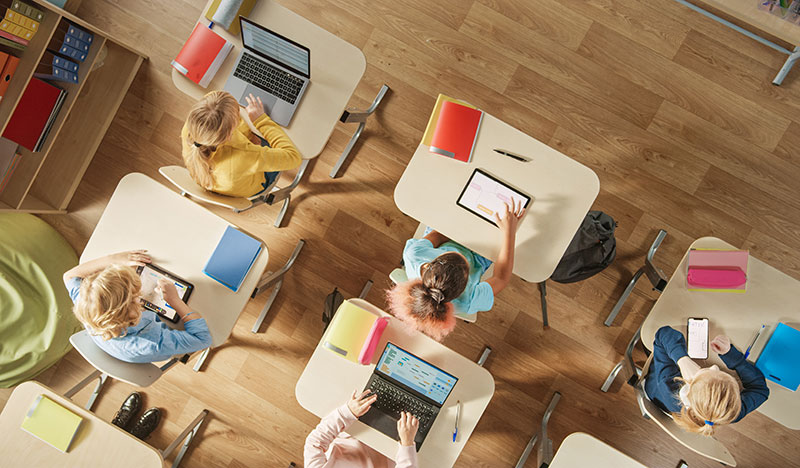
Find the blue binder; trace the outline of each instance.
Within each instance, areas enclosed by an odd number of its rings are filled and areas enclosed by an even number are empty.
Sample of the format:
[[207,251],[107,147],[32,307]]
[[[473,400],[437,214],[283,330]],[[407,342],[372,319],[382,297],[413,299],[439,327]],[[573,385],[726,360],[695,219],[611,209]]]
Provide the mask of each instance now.
[[203,273],[227,287],[235,292],[238,290],[262,248],[262,243],[258,240],[251,237],[232,227],[228,226],[222,237],[203,270]]
[[759,357],[755,365],[762,371],[766,378],[793,391],[797,390],[800,385],[800,347],[800,331],[783,323],[779,323]]

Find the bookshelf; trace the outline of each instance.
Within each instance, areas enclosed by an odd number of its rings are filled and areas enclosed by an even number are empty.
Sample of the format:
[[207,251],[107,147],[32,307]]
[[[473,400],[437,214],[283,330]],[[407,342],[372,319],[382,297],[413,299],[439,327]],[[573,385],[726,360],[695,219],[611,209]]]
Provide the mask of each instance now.
[[[64,213],[73,195],[129,88],[143,60],[147,59],[145,54],[115,37],[76,17],[72,12],[77,10],[80,0],[69,0],[63,10],[43,0],[23,0],[45,13],[38,31],[24,51],[0,47],[4,51],[19,57],[20,62],[5,94],[0,103],[0,133],[4,131],[28,83],[60,25],[68,21],[92,33],[94,38],[86,58],[79,66],[78,83],[52,82],[67,91],[65,100],[40,151],[34,152],[20,146],[21,157],[16,168],[0,196],[0,211],[16,211],[38,213]],[[0,7],[8,7],[10,0],[0,0]]]

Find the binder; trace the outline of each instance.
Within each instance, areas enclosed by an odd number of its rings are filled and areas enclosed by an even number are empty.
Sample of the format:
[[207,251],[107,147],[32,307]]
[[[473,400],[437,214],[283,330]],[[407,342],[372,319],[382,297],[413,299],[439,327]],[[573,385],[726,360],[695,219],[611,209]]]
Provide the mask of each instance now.
[[11,80],[21,60],[15,56],[11,55],[7,55],[7,59],[0,73],[0,101],[5,94],[7,90]]
[[172,62],[172,66],[185,76],[202,87],[206,88],[231,50],[233,45],[201,23],[198,23],[177,56]]
[[248,272],[262,249],[262,242],[255,239],[229,225],[223,234],[214,251],[203,269],[203,273],[235,292],[237,292]]
[[18,50],[24,50],[26,49],[26,45],[20,43],[13,40],[8,39],[5,37],[0,36],[0,45],[4,45]]
[[68,58],[76,60],[80,62],[84,61],[87,55],[86,53],[79,50],[66,44],[62,44],[59,49],[58,53]]
[[18,37],[24,40],[28,41],[33,38],[34,33],[30,30],[10,21],[4,18],[0,23],[0,30],[5,31],[9,33],[14,36]]
[[755,365],[764,375],[768,379],[795,392],[800,386],[800,361],[798,357],[800,353],[800,331],[783,323],[779,323],[760,355]]
[[42,57],[41,63],[52,64],[52,65],[74,73],[77,73],[79,69],[79,64],[74,62],[60,55],[57,51],[50,49],[46,49],[46,50]]
[[71,23],[70,22],[66,33],[89,45],[93,42],[93,34]]
[[40,23],[34,20],[11,9],[6,9],[5,19],[17,24],[24,28],[28,29],[34,32],[38,31]]
[[430,146],[433,135],[440,113],[442,105],[445,101],[454,102],[474,109],[475,107],[463,101],[441,94],[439,94],[436,102],[423,135],[422,144],[428,146]]
[[5,30],[0,30],[0,37],[1,37],[7,40],[12,41],[23,46],[27,46],[29,43],[29,41],[21,38],[12,34]]
[[34,77],[47,80],[67,82],[77,84],[78,82],[78,76],[77,74],[50,64],[40,63],[36,69],[36,73],[34,73]]
[[26,16],[38,22],[42,21],[44,17],[44,12],[30,5],[19,0],[14,0],[9,8]]
[[64,90],[36,78],[31,78],[19,101],[19,102],[7,124],[2,136],[17,143],[31,151],[39,151],[48,123],[52,123],[52,115],[63,101]]
[[483,115],[482,111],[455,102],[445,101],[442,106],[430,146],[430,152],[449,157],[464,162],[471,162],[474,148]]
[[82,417],[65,408],[44,395],[39,395],[34,401],[22,423],[21,428],[30,434],[47,443],[64,453],[68,452],[70,446],[83,420]]

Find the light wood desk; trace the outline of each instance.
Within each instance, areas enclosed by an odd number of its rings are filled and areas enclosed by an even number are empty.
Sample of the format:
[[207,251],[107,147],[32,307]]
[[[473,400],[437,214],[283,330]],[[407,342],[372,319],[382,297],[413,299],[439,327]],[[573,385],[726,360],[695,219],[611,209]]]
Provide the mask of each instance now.
[[[105,420],[37,382],[27,381],[16,387],[0,415],[0,465],[7,468],[52,467],[67,468],[71,467],[82,468],[90,466],[124,468],[152,468],[164,466],[164,461],[159,451]],[[37,396],[43,394],[84,419],[68,453],[63,453],[20,428],[27,412]]]
[[587,434],[578,432],[571,434],[565,438],[555,455],[549,467],[554,468],[571,468],[580,467],[607,468],[647,468],[647,467],[614,448]]
[[[396,187],[394,197],[397,206],[404,213],[492,261],[498,259],[500,234],[498,228],[455,204],[474,168],[480,168],[532,196],[533,200],[517,231],[514,268],[513,273],[527,281],[541,283],[550,277],[599,192],[599,179],[591,169],[490,115],[485,114],[480,128],[472,161],[467,164],[429,152],[429,146],[419,145]],[[521,162],[494,152],[494,148],[504,149],[530,158],[531,162]]]
[[[449,467],[453,465],[473,431],[494,393],[494,380],[489,372],[475,363],[418,332],[409,333],[398,320],[390,316],[390,324],[386,329],[370,366],[359,365],[343,359],[322,346],[325,336],[321,339],[298,381],[295,389],[297,401],[306,409],[321,418],[347,401],[354,390],[363,390],[367,383],[386,343],[390,341],[438,367],[458,377],[459,381],[446,401],[423,444],[418,456],[419,467]],[[346,432],[393,460],[397,452],[398,442],[357,420]],[[457,442],[452,441],[457,401],[461,401],[462,409]],[[385,316],[389,315],[361,299],[350,299],[354,304]]]
[[[366,70],[366,60],[361,50],[272,0],[259,0],[250,14],[249,19],[305,46],[311,50],[311,81],[290,124],[284,129],[305,159],[313,159],[321,153],[355,88]],[[207,88],[202,88],[172,68],[172,81],[180,91],[198,100],[209,91],[223,89],[242,48],[241,35],[233,35],[221,27],[214,26],[213,31],[232,43],[234,47]],[[206,25],[210,24],[204,15],[210,5],[209,0],[198,22]]]
[[87,244],[81,257],[81,262],[117,252],[138,249],[147,249],[153,263],[179,276],[193,284],[195,288],[188,302],[189,306],[200,313],[206,320],[212,336],[212,346],[218,346],[226,341],[264,271],[268,261],[267,247],[265,245],[236,293],[201,272],[213,252],[227,227],[231,224],[197,204],[183,197],[152,179],[140,173],[131,173],[122,178]]
[[[709,317],[709,338],[721,334],[729,336],[733,345],[743,353],[763,323],[772,331],[777,322],[783,322],[800,329],[800,282],[757,259],[750,257],[747,274],[748,278],[746,293],[734,293],[689,291],[686,286],[688,250],[666,287],[642,325],[641,340],[648,349],[652,349],[656,331],[667,324],[685,334],[688,317]],[[767,379],[770,394],[768,400],[756,410],[787,427],[796,430],[800,429],[800,392],[793,392]],[[734,249],[732,245],[714,237],[704,237],[693,242],[690,248],[721,249]],[[770,335],[765,332],[751,351],[750,360],[755,361]],[[709,358],[705,365],[718,364],[722,370],[728,369],[715,352],[709,350]]]

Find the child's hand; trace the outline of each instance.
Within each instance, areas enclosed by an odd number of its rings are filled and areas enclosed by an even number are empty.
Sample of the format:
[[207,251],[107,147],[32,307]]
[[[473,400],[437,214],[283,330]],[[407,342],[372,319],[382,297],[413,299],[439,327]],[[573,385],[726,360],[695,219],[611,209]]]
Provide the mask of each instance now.
[[731,345],[729,337],[722,335],[717,335],[710,343],[712,350],[716,352],[722,356],[730,351]]
[[248,104],[245,109],[251,121],[257,120],[260,116],[265,114],[264,107],[260,97],[255,97],[251,94],[245,97]]
[[151,262],[151,257],[146,254],[147,250],[134,250],[132,251],[120,252],[109,256],[109,264],[121,264],[133,267],[143,266],[146,264]]
[[370,394],[370,390],[365,390],[359,395],[355,390],[347,405],[352,414],[357,418],[367,413],[371,406],[377,399],[377,394],[375,393]]
[[406,412],[401,412],[401,416],[397,423],[397,429],[400,439],[401,446],[410,446],[414,445],[414,441],[419,425],[419,421],[413,414]]
[[525,211],[522,204],[522,201],[517,202],[512,198],[510,204],[506,203],[505,206],[505,211],[502,218],[495,212],[495,219],[498,226],[506,235],[511,235],[516,233],[518,224]]
[[163,278],[158,279],[158,288],[161,292],[165,301],[174,308],[177,303],[181,302],[181,301],[174,283]]

